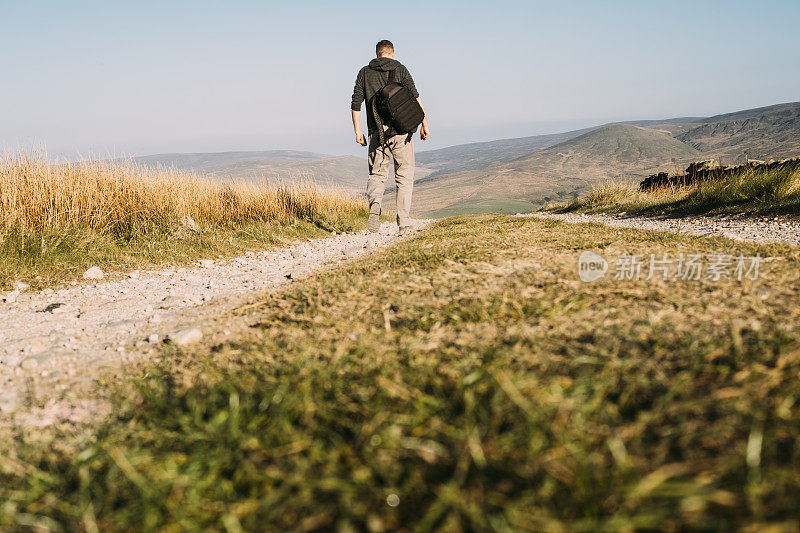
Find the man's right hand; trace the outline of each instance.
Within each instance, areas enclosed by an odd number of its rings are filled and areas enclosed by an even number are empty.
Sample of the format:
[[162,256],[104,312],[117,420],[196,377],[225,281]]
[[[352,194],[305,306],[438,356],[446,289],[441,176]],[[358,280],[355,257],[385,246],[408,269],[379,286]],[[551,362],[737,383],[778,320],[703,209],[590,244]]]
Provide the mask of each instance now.
[[367,142],[363,132],[357,130],[356,135],[356,142],[361,145],[363,146],[367,146]]

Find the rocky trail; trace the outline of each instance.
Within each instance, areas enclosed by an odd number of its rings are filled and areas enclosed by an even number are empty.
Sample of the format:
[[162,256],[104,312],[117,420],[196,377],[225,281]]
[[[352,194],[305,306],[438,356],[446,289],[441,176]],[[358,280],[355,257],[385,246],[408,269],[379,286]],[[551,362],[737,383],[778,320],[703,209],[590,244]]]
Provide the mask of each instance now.
[[625,215],[569,213],[564,214],[540,212],[516,215],[559,220],[571,223],[601,223],[611,227],[664,231],[701,236],[718,236],[735,240],[762,243],[785,243],[793,245],[800,245],[800,223],[777,218],[713,217],[704,217],[700,216],[679,218],[634,217]]
[[[163,341],[182,346],[201,341],[214,343],[249,326],[247,314],[241,310],[265,292],[324,268],[399,241],[392,224],[384,223],[379,234],[341,234],[322,239],[303,241],[288,247],[249,253],[240,257],[200,261],[188,267],[136,271],[125,275],[115,275],[37,292],[22,290],[6,294],[7,303],[0,302],[1,321],[0,334],[0,419],[27,426],[42,426],[97,417],[103,406],[94,401],[82,400],[80,394],[100,376],[118,374],[127,364],[159,358]],[[785,220],[726,217],[653,218],[614,215],[558,214],[537,212],[518,216],[560,220],[572,223],[598,222],[612,227],[657,230],[764,243],[779,242],[800,246],[800,223]],[[415,230],[423,229],[430,221],[417,220]]]
[[[241,257],[201,261],[190,267],[138,271],[41,291],[13,291],[0,306],[2,321],[0,334],[0,418],[12,419],[25,425],[45,425],[89,416],[99,408],[95,405],[84,403],[74,395],[105,373],[119,371],[125,364],[159,355],[158,345],[166,339],[179,346],[230,334],[247,325],[242,317],[237,318],[234,312],[264,292],[321,269],[401,240],[392,224],[384,223],[379,233],[337,234],[328,238],[304,241],[285,248],[249,253]],[[424,228],[430,221],[415,221],[415,231]],[[102,273],[93,268],[88,277],[103,277]]]

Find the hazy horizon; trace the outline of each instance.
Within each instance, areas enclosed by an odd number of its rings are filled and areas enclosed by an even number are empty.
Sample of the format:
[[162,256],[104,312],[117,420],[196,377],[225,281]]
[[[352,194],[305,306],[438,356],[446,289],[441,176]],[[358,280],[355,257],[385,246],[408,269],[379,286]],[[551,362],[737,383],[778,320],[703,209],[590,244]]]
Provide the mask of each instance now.
[[250,2],[138,3],[134,6],[91,2],[62,3],[43,1],[5,7],[0,26],[0,44],[13,52],[2,59],[5,82],[0,87],[0,150],[35,146],[55,156],[115,156],[181,152],[294,150],[343,155],[366,155],[354,142],[348,108],[356,71],[371,59],[376,40],[389,37],[396,45],[398,59],[411,69],[429,114],[432,141],[417,144],[417,150],[429,150],[457,144],[562,132],[611,122],[712,115],[794,101],[800,93],[800,38],[793,28],[800,6],[787,2],[707,2],[702,5],[681,1],[669,5],[577,2],[565,7],[536,2],[501,2],[488,6],[466,6],[453,2],[430,4],[408,2],[386,31],[374,30],[362,9],[315,2],[276,6]]

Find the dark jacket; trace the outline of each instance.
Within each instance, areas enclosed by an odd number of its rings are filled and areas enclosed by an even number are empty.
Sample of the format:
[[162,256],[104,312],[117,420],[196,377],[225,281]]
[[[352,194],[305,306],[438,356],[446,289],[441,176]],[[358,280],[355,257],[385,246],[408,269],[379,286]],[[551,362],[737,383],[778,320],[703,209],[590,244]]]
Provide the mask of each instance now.
[[378,131],[372,111],[371,101],[375,94],[388,83],[389,71],[395,70],[395,82],[402,84],[410,90],[415,97],[420,97],[412,77],[407,68],[398,61],[390,58],[382,57],[373,60],[359,71],[355,84],[352,98],[351,109],[357,111],[361,110],[361,105],[366,101],[367,122],[369,135]]

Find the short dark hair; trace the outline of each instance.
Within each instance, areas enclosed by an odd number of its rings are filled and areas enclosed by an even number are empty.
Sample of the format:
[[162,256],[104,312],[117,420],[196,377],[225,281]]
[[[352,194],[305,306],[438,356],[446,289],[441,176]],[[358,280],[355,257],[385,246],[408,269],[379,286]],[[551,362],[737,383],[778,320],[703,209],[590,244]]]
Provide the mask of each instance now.
[[394,47],[391,41],[387,40],[380,40],[376,45],[376,55],[381,56],[387,53],[394,51]]

